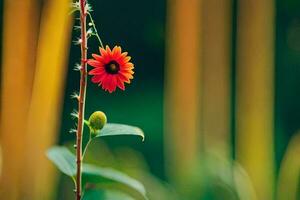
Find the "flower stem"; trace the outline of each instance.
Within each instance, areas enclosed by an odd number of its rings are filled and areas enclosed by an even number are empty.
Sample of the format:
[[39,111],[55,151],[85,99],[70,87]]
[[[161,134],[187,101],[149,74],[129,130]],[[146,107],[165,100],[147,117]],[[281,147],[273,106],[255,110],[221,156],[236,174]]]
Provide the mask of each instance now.
[[85,102],[86,93],[87,79],[87,41],[86,24],[86,20],[87,12],[85,7],[86,5],[86,0],[80,0],[80,12],[81,34],[81,65],[80,74],[81,72],[80,79],[80,89],[78,107],[78,123],[77,132],[76,145],[77,149],[76,150],[77,165],[76,178],[76,200],[81,200],[82,190],[82,141],[84,124]]
[[83,160],[84,158],[84,157],[88,148],[88,147],[90,144],[92,140],[91,137],[90,137],[83,151],[82,158]]
[[98,33],[98,31],[94,22],[92,15],[91,16],[90,12],[87,13],[89,17],[95,33],[94,34],[97,38],[99,42],[101,47],[104,48],[103,42],[102,41]]

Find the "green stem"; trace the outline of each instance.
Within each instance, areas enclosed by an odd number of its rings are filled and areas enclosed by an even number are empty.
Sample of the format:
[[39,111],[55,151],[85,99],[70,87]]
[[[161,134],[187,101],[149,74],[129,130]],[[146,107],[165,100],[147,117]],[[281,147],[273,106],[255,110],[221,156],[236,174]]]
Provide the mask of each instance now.
[[89,145],[90,145],[90,144],[92,140],[91,135],[91,133],[88,141],[85,147],[82,155],[82,159],[84,159],[85,155]]
[[103,42],[102,41],[99,35],[93,19],[91,14],[89,12],[87,13],[90,19],[92,25],[95,32],[93,35],[95,35],[97,38],[99,42],[101,47],[104,48]]

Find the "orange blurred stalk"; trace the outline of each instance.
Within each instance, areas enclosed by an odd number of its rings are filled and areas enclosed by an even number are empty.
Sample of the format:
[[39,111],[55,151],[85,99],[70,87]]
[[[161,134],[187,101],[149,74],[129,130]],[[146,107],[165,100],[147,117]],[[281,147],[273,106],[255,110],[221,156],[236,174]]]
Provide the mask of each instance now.
[[24,141],[28,135],[26,132],[26,122],[31,94],[32,82],[35,65],[35,56],[38,21],[38,14],[35,0],[24,0],[18,1],[4,0],[3,34],[2,59],[2,71],[1,110],[1,143],[3,156],[3,168],[0,181],[0,186],[1,190],[0,194],[1,198],[8,200],[15,200],[21,198],[20,194],[21,182],[20,178],[24,173],[22,162],[25,146]]
[[210,0],[203,2],[203,49],[203,81],[202,108],[203,112],[202,119],[202,123],[204,139],[204,148],[209,151],[211,150],[221,155],[229,158],[230,154],[230,103],[231,93],[230,89],[231,49],[231,0]]
[[237,60],[237,102],[236,115],[237,119],[236,128],[237,134],[236,136],[237,158],[249,174],[257,194],[259,200],[273,199],[274,165],[274,118],[273,120],[274,112],[274,45],[274,1],[270,0],[248,0],[238,2]]
[[70,4],[69,0],[49,0],[45,2],[42,13],[40,32],[38,43],[37,57],[35,75],[31,100],[27,123],[27,130],[28,136],[24,142],[27,146],[24,150],[26,153],[24,170],[22,190],[23,194],[29,199],[41,199],[45,200],[50,199],[54,199],[53,194],[55,179],[53,166],[45,156],[45,151],[56,142],[58,134],[61,117],[61,111],[63,103],[64,85],[68,66],[67,64],[70,45],[72,25],[72,21],[69,14],[70,8]]
[[200,28],[201,24],[201,1],[197,0],[168,0],[168,7],[167,32],[167,51],[165,81],[165,136],[167,167],[171,179],[178,183],[183,178],[190,168],[198,158],[198,154],[200,150],[200,135],[199,131],[200,113],[200,94],[201,78],[200,74],[201,64],[200,65],[201,57],[201,32]]

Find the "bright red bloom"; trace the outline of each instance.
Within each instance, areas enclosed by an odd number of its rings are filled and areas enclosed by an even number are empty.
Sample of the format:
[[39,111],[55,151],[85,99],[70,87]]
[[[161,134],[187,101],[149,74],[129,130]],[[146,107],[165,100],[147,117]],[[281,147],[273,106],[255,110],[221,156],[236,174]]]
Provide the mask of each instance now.
[[91,79],[93,83],[97,83],[100,86],[106,91],[108,91],[111,93],[116,90],[116,86],[125,91],[124,83],[130,83],[130,79],[133,79],[133,74],[134,74],[133,70],[134,66],[130,61],[131,57],[127,56],[127,52],[122,53],[121,47],[115,46],[112,51],[107,45],[106,49],[102,48],[99,48],[101,55],[92,54],[93,59],[89,59],[87,63],[95,68],[88,72],[90,73],[88,74],[93,75],[92,79]]

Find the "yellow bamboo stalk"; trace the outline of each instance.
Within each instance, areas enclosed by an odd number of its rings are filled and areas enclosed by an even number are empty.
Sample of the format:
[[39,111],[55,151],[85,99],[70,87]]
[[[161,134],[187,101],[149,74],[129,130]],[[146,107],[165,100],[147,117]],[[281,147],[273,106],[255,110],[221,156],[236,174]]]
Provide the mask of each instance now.
[[274,169],[274,158],[273,117],[274,113],[273,109],[274,103],[274,65],[273,61],[274,47],[274,1],[270,0],[249,0],[245,1],[241,0],[238,4],[237,60],[237,128],[236,142],[237,148],[237,158],[249,174],[254,186],[260,200],[272,199],[273,193]]
[[279,175],[277,189],[277,199],[280,200],[297,200],[297,196],[299,192],[299,186],[300,164],[300,160],[299,156],[300,152],[300,133],[297,133],[291,140],[289,144],[281,165]]
[[53,166],[45,156],[46,150],[56,142],[59,128],[61,111],[63,103],[64,86],[66,75],[71,32],[71,19],[69,13],[70,0],[48,0],[44,6],[42,14],[40,33],[38,44],[36,67],[33,89],[28,118],[27,130],[28,136],[26,142],[26,153],[25,168],[27,173],[23,177],[23,193],[26,198],[36,200],[41,199],[46,200],[55,198],[51,195],[53,191],[53,185],[55,182]]
[[2,69],[1,112],[1,143],[3,156],[2,167],[2,174],[0,182],[0,197],[9,200],[13,200],[20,199],[19,193],[20,187],[20,178],[25,172],[22,167],[22,157],[24,157],[23,151],[25,147],[24,140],[27,136],[24,130],[26,129],[26,121],[31,93],[32,84],[32,80],[34,69],[37,29],[38,24],[36,4],[35,0],[21,0],[17,1],[5,0],[4,3],[3,35],[2,58]]
[[167,167],[171,177],[176,181],[176,179],[181,179],[191,166],[191,165],[197,158],[199,150],[199,120],[200,87],[201,83],[200,74],[200,63],[201,57],[200,46],[201,30],[200,32],[201,6],[201,0],[168,0],[167,53],[165,84],[165,137],[166,149]]
[[203,95],[202,93],[203,102],[202,106],[203,114],[202,118],[203,122],[203,129],[205,149],[214,151],[226,157],[230,156],[230,81],[231,37],[231,0],[210,0],[203,2],[203,10],[204,14],[203,21],[203,45]]

